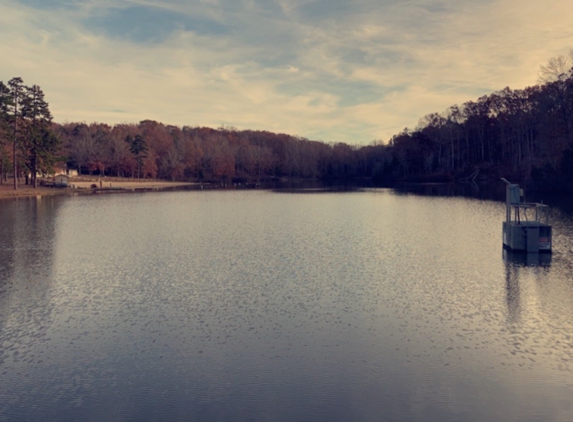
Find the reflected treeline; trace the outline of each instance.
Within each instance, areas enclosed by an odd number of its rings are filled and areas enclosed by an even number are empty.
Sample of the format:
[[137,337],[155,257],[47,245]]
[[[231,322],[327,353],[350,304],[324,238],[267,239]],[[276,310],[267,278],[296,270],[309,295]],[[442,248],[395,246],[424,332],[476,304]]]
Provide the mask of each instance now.
[[278,192],[307,192],[311,191],[338,192],[349,192],[364,189],[388,188],[394,190],[398,195],[407,194],[413,194],[422,196],[443,197],[466,197],[486,200],[505,201],[505,185],[501,182],[485,183],[402,183],[380,184],[368,179],[363,179],[359,180],[348,180],[344,181],[336,180],[290,180],[278,182],[264,182],[257,185],[257,187],[274,190]]
[[550,206],[554,209],[559,211],[564,216],[569,218],[573,218],[573,195],[554,194],[552,195],[544,194],[546,195],[536,195],[535,199],[537,203],[538,202],[542,201]]
[[[49,197],[34,197],[0,202],[0,296],[0,366],[3,366],[13,345],[18,343],[19,357],[13,356],[15,360],[25,357],[27,338],[31,344],[44,334],[50,322],[51,306],[45,302],[50,300],[48,294],[50,287],[53,263],[58,209],[65,198]],[[27,329],[22,331],[23,326]]]
[[[464,197],[501,202],[505,203],[506,199],[505,183],[498,181],[487,183],[438,183],[434,184],[418,183],[402,183],[385,186],[393,189],[399,194],[414,194],[423,196],[442,197]],[[535,202],[547,204],[550,208],[550,217],[554,216],[562,216],[573,218],[573,196],[569,195],[559,195],[547,193],[542,193],[529,188],[527,184],[521,186],[524,191],[524,202]]]
[[[0,268],[10,273],[14,271],[27,271],[41,265],[51,265],[51,256],[53,252],[53,242],[55,234],[55,227],[57,210],[63,198],[49,197],[39,197],[2,201],[0,209],[0,236],[2,240],[0,247]],[[3,283],[9,282],[9,277],[3,277]]]
[[397,193],[410,194],[414,194],[424,196],[449,197],[466,197],[486,200],[505,201],[505,186],[502,182],[486,183],[461,183],[437,183],[433,184],[419,183],[404,183],[391,186]]
[[362,188],[372,186],[367,184],[365,185],[355,181],[327,181],[305,180],[300,180],[296,181],[290,180],[285,182],[267,183],[262,185],[263,188],[270,189],[280,193],[296,193],[345,192],[354,192],[359,190]]

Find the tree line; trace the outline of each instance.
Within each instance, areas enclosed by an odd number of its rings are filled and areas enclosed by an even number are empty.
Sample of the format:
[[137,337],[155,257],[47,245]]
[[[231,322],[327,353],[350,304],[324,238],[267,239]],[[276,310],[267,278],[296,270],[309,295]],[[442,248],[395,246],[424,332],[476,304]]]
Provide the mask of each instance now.
[[23,175],[27,182],[37,187],[37,175],[50,172],[60,158],[59,151],[60,140],[54,133],[52,129],[52,117],[47,103],[44,98],[44,93],[38,85],[25,86],[21,77],[14,77],[5,84],[0,80],[0,183],[7,181],[7,172],[12,172],[13,177],[14,189],[18,188],[18,181]]
[[14,78],[5,85],[0,82],[0,134],[0,172],[5,180],[10,170],[15,180],[23,173],[31,175],[27,183],[36,184],[36,174],[46,173],[53,168],[57,161],[84,174],[175,180],[232,181],[260,181],[280,178],[315,179],[372,179],[380,184],[398,181],[452,181],[462,178],[479,169],[482,177],[496,179],[502,176],[518,180],[531,179],[544,189],[573,189],[573,52],[568,56],[558,56],[541,68],[540,83],[535,86],[514,90],[506,88],[461,105],[453,105],[443,112],[430,114],[422,118],[416,128],[403,130],[385,143],[377,141],[363,147],[341,143],[331,144],[291,135],[224,127],[216,128],[166,125],[152,120],[145,120],[135,124],[108,125],[104,123],[53,123],[41,89],[36,86],[26,87],[20,78]]
[[54,125],[54,130],[63,142],[67,165],[85,174],[127,177],[158,178],[170,180],[204,180],[209,181],[230,180],[259,181],[285,177],[302,179],[336,177],[355,177],[358,173],[367,174],[366,163],[354,162],[360,149],[343,144],[334,145],[285,134],[247,130],[239,131],[232,127],[214,128],[166,125],[152,120],[145,120],[135,124],[120,124],[113,126],[101,123],[70,123]]
[[550,60],[546,66],[542,66],[538,85],[516,90],[506,88],[481,97],[475,101],[468,101],[460,106],[454,105],[441,113],[432,113],[422,118],[415,130],[405,129],[390,140],[386,158],[380,176],[392,179],[443,180],[454,180],[466,176],[478,168],[485,177],[496,179],[502,176],[519,180],[531,180],[541,189],[573,190],[573,49],[568,56],[559,56]]

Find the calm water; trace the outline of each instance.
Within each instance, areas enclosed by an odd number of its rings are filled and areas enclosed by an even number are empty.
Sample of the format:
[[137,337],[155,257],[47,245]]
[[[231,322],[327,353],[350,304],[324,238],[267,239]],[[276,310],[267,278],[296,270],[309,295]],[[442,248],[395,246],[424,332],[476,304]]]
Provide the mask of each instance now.
[[419,196],[375,189],[348,193],[279,193],[267,191],[158,193],[0,201],[0,420],[42,421],[191,421],[364,421],[397,420],[458,421],[514,420],[573,421],[573,216],[565,210],[553,209],[554,253],[549,257],[506,255],[500,246],[504,204],[461,197]]

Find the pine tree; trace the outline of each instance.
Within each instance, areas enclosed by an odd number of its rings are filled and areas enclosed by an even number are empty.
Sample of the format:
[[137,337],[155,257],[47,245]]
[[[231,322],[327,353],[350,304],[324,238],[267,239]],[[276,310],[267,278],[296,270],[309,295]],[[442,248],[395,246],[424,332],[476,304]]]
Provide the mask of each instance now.
[[18,151],[20,133],[19,132],[19,125],[21,118],[21,112],[19,108],[21,99],[23,95],[25,87],[24,87],[22,78],[16,77],[7,82],[11,93],[11,101],[8,105],[8,116],[12,129],[12,149],[14,185],[14,190],[18,189],[18,162],[17,149]]
[[137,172],[138,182],[140,178],[141,159],[146,157],[145,153],[149,150],[143,137],[139,134],[132,138],[128,135],[126,140],[130,145],[130,149],[131,153],[136,157],[138,169]]
[[54,136],[49,133],[52,117],[47,103],[44,99],[44,94],[39,86],[35,85],[31,87],[25,87],[21,111],[25,124],[24,133],[25,131],[23,146],[25,157],[31,173],[31,182],[34,187],[37,187],[37,172],[45,173],[48,169],[49,164],[54,162],[54,155],[59,144]]
[[8,109],[12,101],[10,88],[0,81],[0,184],[2,184],[6,173],[6,168],[9,164],[9,155],[7,152],[7,145],[9,137],[10,129]]

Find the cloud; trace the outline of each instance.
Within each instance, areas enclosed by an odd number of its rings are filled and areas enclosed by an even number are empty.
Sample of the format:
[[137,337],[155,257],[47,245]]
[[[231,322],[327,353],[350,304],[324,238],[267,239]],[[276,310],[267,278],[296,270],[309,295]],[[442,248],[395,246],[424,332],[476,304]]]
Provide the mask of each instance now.
[[56,121],[136,122],[148,118],[172,124],[218,126],[223,123],[242,129],[272,130],[332,142],[367,143],[374,139],[387,140],[406,126],[414,127],[422,116],[505,87],[520,88],[536,83],[539,66],[573,46],[569,7],[565,1],[549,0],[542,4],[512,0],[469,1],[399,0],[204,0],[200,1],[118,0],[0,0],[1,80],[21,75],[26,83],[42,86]]
[[153,7],[136,6],[117,9],[98,17],[86,19],[84,24],[87,29],[113,39],[129,40],[135,43],[162,43],[175,32],[182,31],[190,31],[207,35],[223,35],[227,32],[227,28],[219,23],[205,18],[197,18],[180,14],[176,12]]

